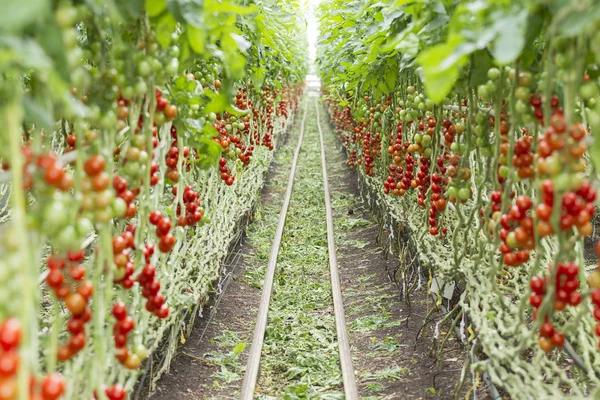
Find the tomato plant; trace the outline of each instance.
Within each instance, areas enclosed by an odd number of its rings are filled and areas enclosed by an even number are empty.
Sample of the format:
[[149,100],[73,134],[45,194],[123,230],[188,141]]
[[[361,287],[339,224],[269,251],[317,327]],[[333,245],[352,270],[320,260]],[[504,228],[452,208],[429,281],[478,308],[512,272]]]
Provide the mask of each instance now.
[[[163,338],[178,334],[188,317],[194,315],[220,271],[221,262],[244,214],[250,211],[278,142],[293,120],[303,89],[306,43],[298,27],[303,25],[300,2],[211,0],[201,2],[153,0],[128,2],[35,1],[7,7],[2,16],[0,70],[1,122],[6,126],[0,135],[0,252],[4,255],[0,261],[0,398],[5,399],[41,398],[47,400],[70,398],[125,399],[144,370],[140,366],[159,349],[172,355],[176,348],[164,344]],[[152,386],[169,365],[154,363]]]
[[[414,239],[417,253],[408,257],[398,276],[416,279],[425,267],[444,282],[455,281],[461,292],[460,305],[468,318],[462,321],[472,329],[487,358],[485,367],[496,384],[514,398],[559,398],[567,392],[573,396],[597,395],[598,377],[561,379],[564,388],[557,392],[554,379],[570,367],[561,360],[560,353],[566,350],[584,372],[599,369],[598,317],[600,274],[585,267],[597,263],[590,246],[596,211],[600,139],[598,60],[600,33],[599,5],[590,2],[585,12],[573,2],[547,1],[483,2],[424,0],[412,2],[345,1],[327,0],[320,7],[321,29],[317,59],[330,118],[348,155],[348,166],[358,169],[365,189]],[[416,282],[405,282],[405,287],[420,287],[421,278]],[[527,384],[517,377],[517,369],[527,376]]]

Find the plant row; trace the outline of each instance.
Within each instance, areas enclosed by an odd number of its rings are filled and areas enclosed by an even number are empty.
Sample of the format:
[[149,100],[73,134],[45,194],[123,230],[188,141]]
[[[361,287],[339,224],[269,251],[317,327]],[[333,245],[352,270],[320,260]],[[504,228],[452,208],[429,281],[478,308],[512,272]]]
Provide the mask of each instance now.
[[462,290],[459,305],[448,317],[464,326],[465,341],[482,349],[486,359],[470,366],[474,372],[486,371],[495,383],[514,398],[544,398],[593,396],[599,383],[596,371],[600,370],[600,270],[595,269],[600,245],[594,250],[597,174],[600,125],[598,50],[600,40],[598,4],[585,9],[568,2],[482,2],[430,0],[384,4],[373,1],[330,1],[325,1],[321,9],[321,33],[318,58],[332,120],[349,156],[348,166],[359,169],[369,186],[379,191],[379,202],[410,229],[422,265],[427,265],[443,282],[456,282]]
[[274,149],[293,120],[303,88],[305,46],[298,2],[209,0],[202,2],[153,0],[118,2],[95,2],[35,0],[7,5],[0,20],[0,95],[3,105],[0,116],[4,128],[0,134],[0,254],[0,399],[122,399],[130,397],[140,375],[145,374],[151,389],[168,367],[178,342],[182,342],[220,273],[220,265],[263,184]]

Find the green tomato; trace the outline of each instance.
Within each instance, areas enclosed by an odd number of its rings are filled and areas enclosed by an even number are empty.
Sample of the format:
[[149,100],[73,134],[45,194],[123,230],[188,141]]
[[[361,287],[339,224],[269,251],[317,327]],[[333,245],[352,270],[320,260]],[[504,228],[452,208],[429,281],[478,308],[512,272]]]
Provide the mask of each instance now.
[[112,219],[113,217],[113,213],[111,208],[106,208],[102,209],[99,209],[95,210],[95,217],[96,223],[101,224],[105,224],[109,223]]
[[208,116],[208,120],[211,122],[215,122],[217,118],[216,114],[213,112],[211,112]]
[[166,67],[166,70],[167,74],[171,75],[175,75],[178,73],[179,67],[179,62],[177,58],[174,58],[170,60]]
[[55,246],[61,250],[70,250],[78,247],[77,240],[78,236],[75,227],[70,225],[62,229],[55,239]]
[[579,89],[579,93],[581,97],[585,100],[589,100],[593,98],[598,96],[600,93],[598,86],[595,82],[591,81],[583,84]]
[[146,77],[150,75],[151,71],[151,65],[148,61],[144,60],[143,60],[139,62],[137,66],[137,70],[138,74],[142,77]]
[[432,141],[432,137],[428,135],[423,135],[422,138],[422,143],[424,147],[429,147]]
[[418,143],[422,142],[423,138],[423,135],[421,134],[415,134],[413,138],[413,141],[416,143]]
[[515,103],[515,111],[520,114],[525,114],[529,111],[529,107],[525,102],[525,101],[518,99]]
[[63,202],[59,200],[54,200],[44,208],[44,226],[48,231],[49,234],[52,234],[56,232],[66,225],[68,221],[68,211]]
[[499,176],[505,179],[508,177],[509,171],[508,167],[503,165],[499,168],[498,172]]
[[482,147],[481,150],[481,155],[484,157],[491,157],[493,154],[492,148],[490,147]]
[[407,87],[407,91],[410,95],[411,94],[415,93],[416,89],[414,86],[409,86]]
[[528,102],[531,96],[531,92],[528,87],[519,86],[515,91],[515,95],[517,99],[523,102]]
[[487,73],[488,79],[494,81],[500,78],[500,71],[499,69],[494,67],[495,68],[490,68]]
[[458,190],[456,186],[449,186],[447,190],[448,197],[455,198],[459,197],[458,196]]
[[[137,135],[133,135],[131,140],[132,146],[137,149],[144,149],[146,146],[146,140],[144,136],[144,135],[139,134]],[[128,154],[128,159],[130,158]],[[129,154],[129,150],[128,148],[128,152]]]
[[146,94],[148,90],[148,86],[147,85],[143,80],[139,80],[136,84],[135,87],[135,91],[137,95],[142,96]]
[[468,200],[470,196],[470,192],[469,188],[465,187],[458,189],[458,198],[463,201],[464,201]]
[[571,178],[572,178],[571,174],[569,174],[565,172],[558,174],[553,180],[555,186],[555,190],[560,192],[565,191],[570,189],[571,185]]
[[124,174],[133,177],[137,176],[140,170],[140,166],[139,162],[129,161],[123,166],[123,170]]
[[113,215],[118,218],[120,218],[124,216],[127,210],[127,206],[126,202],[122,199],[118,197],[114,200],[113,206],[112,204]]
[[433,152],[434,151],[430,148],[426,148],[423,153],[423,156],[426,158],[430,158]]
[[[88,218],[80,217],[77,221],[76,229],[78,234],[82,236],[84,236],[90,233],[93,229],[93,225],[91,221]],[[119,200],[120,200],[124,202],[123,200],[119,198]]]
[[165,113],[157,113],[156,115],[155,113],[154,120],[155,124],[159,126],[165,123],[166,118],[164,114]]
[[142,150],[141,152],[140,150],[139,161],[142,165],[143,165],[147,164],[149,157],[147,152]]
[[506,238],[506,244],[509,248],[514,249],[518,247],[518,243],[516,239],[515,233],[511,231],[512,232],[509,232]]

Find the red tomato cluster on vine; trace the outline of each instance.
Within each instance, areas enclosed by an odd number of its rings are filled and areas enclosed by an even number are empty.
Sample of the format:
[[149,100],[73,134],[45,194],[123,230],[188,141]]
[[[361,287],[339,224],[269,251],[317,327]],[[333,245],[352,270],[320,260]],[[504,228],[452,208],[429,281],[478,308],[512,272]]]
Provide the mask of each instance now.
[[[584,181],[579,189],[574,192],[570,191],[565,192],[561,200],[559,225],[561,230],[566,231],[570,231],[575,227],[579,234],[583,236],[591,235],[593,228],[590,221],[595,212],[595,208],[594,203],[597,197],[596,192],[587,181]],[[549,179],[543,181],[542,186],[542,202],[536,206],[536,214],[539,220],[537,230],[540,237],[545,237],[555,232],[550,221],[554,211],[555,191],[553,182]]]
[[[0,399],[5,400],[15,400],[20,398],[18,390],[17,375],[19,368],[20,359],[18,353],[23,333],[20,322],[15,317],[10,317],[0,323]],[[24,397],[33,400],[57,400],[64,394],[66,387],[66,382],[62,375],[57,372],[46,375],[39,383],[35,376],[31,376],[29,380],[29,397]]]
[[[63,164],[54,153],[35,155],[32,148],[27,144],[20,149],[24,159],[23,168],[23,183],[22,185],[24,189],[32,189],[34,180],[31,169],[33,167],[33,173],[40,176],[47,185],[64,192],[68,192],[73,187],[73,178],[72,174],[66,171]],[[3,161],[2,165],[2,169],[9,171],[10,167],[9,162]]]
[[531,148],[533,141],[533,137],[527,135],[516,140],[514,147],[514,152],[512,160],[513,165],[517,170],[519,178],[523,179],[532,178],[535,176],[534,161],[534,155]]
[[[57,299],[63,300],[67,310],[71,313],[71,317],[68,321],[67,328],[71,336],[67,344],[59,347],[57,356],[60,361],[67,361],[84,348],[86,343],[86,335],[85,324],[91,320],[91,312],[88,306],[89,301],[94,291],[93,283],[89,280],[85,280],[86,269],[82,263],[85,255],[84,250],[78,250],[69,252],[66,258],[56,255],[52,255],[47,259],[48,273],[46,282],[53,291]],[[64,274],[68,269],[68,275]]]
[[171,221],[169,217],[164,217],[160,211],[155,210],[150,213],[149,218],[149,222],[156,227],[155,231],[156,235],[159,240],[158,248],[162,253],[166,253],[170,252],[175,244],[176,240],[175,236],[171,232],[172,225]]
[[158,318],[163,319],[167,318],[169,314],[169,308],[165,303],[165,299],[163,295],[159,293],[161,286],[160,281],[155,277],[156,273],[156,268],[148,263],[143,268],[137,279],[142,288],[142,296],[147,300],[145,305],[146,310],[156,315]]
[[[556,265],[556,277],[554,283],[554,290],[552,293],[552,309],[556,312],[563,311],[567,305],[575,307],[581,303],[581,294],[577,291],[579,288],[579,266],[573,262],[563,262]],[[529,300],[530,305],[535,309],[534,317],[536,316],[539,309],[548,293],[548,287],[552,273],[552,264],[549,267],[550,272],[543,278],[536,276],[531,279],[530,286],[532,293]],[[552,347],[562,347],[564,344],[564,336],[557,331],[546,315],[540,331],[539,347],[546,352],[552,349]]]
[[533,207],[533,202],[529,196],[524,195],[517,198],[514,205],[504,214],[500,218],[501,229],[499,235],[502,242],[499,249],[503,256],[503,263],[508,266],[516,267],[528,261],[530,257],[530,251],[535,248],[534,229],[534,221],[532,216],[528,215]]
[[[533,93],[530,98],[530,103],[534,108],[533,116],[543,125],[544,123],[544,118],[542,96],[538,93]],[[551,108],[555,111],[557,110],[562,111],[559,107],[560,103],[558,97],[552,94],[550,101]]]
[[[185,208],[185,213],[182,215],[181,205],[177,204],[176,210],[177,220],[177,225],[182,227],[189,226],[193,226],[202,220],[203,214],[198,193],[194,191],[190,185],[186,185],[182,197]],[[175,185],[172,190],[173,195],[176,196],[177,192],[177,188]],[[176,201],[177,197],[173,200]]]
[[122,365],[129,369],[138,369],[143,360],[141,356],[135,352],[131,352],[127,349],[128,335],[135,329],[135,321],[131,316],[127,314],[127,309],[125,303],[118,301],[113,305],[112,314],[116,320],[115,324],[113,326],[113,333],[116,350],[116,358]]
[[132,277],[135,270],[133,262],[130,259],[130,252],[135,250],[134,238],[135,230],[135,225],[128,225],[125,231],[120,235],[116,236],[112,239],[113,255],[113,261],[117,269],[113,278],[114,282],[121,285],[125,289],[130,289],[134,286],[134,281]]

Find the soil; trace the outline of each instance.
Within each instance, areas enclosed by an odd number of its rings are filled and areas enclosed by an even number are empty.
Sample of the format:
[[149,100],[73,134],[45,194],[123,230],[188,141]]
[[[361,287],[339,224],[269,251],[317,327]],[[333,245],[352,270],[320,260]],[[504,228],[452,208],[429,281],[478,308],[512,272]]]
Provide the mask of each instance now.
[[[336,234],[337,252],[343,291],[347,322],[358,385],[362,398],[381,399],[451,399],[463,368],[466,349],[458,342],[447,325],[435,326],[443,316],[433,310],[427,325],[423,327],[424,320],[434,306],[426,291],[426,286],[412,294],[410,306],[404,303],[398,287],[388,276],[388,271],[393,270],[394,257],[384,257],[383,251],[377,242],[377,226],[367,205],[361,202],[356,173],[347,168],[344,158],[328,125],[322,122],[327,148],[327,159]],[[191,336],[178,350],[178,355],[172,362],[170,372],[161,379],[155,392],[150,398],[154,400],[197,399],[238,399],[261,292],[242,277],[257,263],[257,257],[269,257],[251,243],[244,243],[234,250],[234,261],[227,268],[232,275],[228,286],[217,303],[205,311],[202,318],[197,318]],[[278,157],[262,194],[263,214],[258,216],[254,224],[272,223],[273,213],[276,222],[281,205],[289,164]],[[222,363],[214,363],[214,353],[230,351],[234,342],[224,345],[222,337],[230,332],[235,332],[236,340],[249,344],[231,369],[235,376],[232,382],[226,384],[222,378]],[[441,338],[451,334],[438,360],[438,351],[431,352],[436,330]],[[289,142],[279,151],[285,155],[295,144],[297,135],[291,135]],[[462,399],[471,385],[467,373],[467,382],[460,391]],[[485,398],[481,388],[477,388],[477,398]],[[217,311],[213,319],[209,318],[215,306]]]

